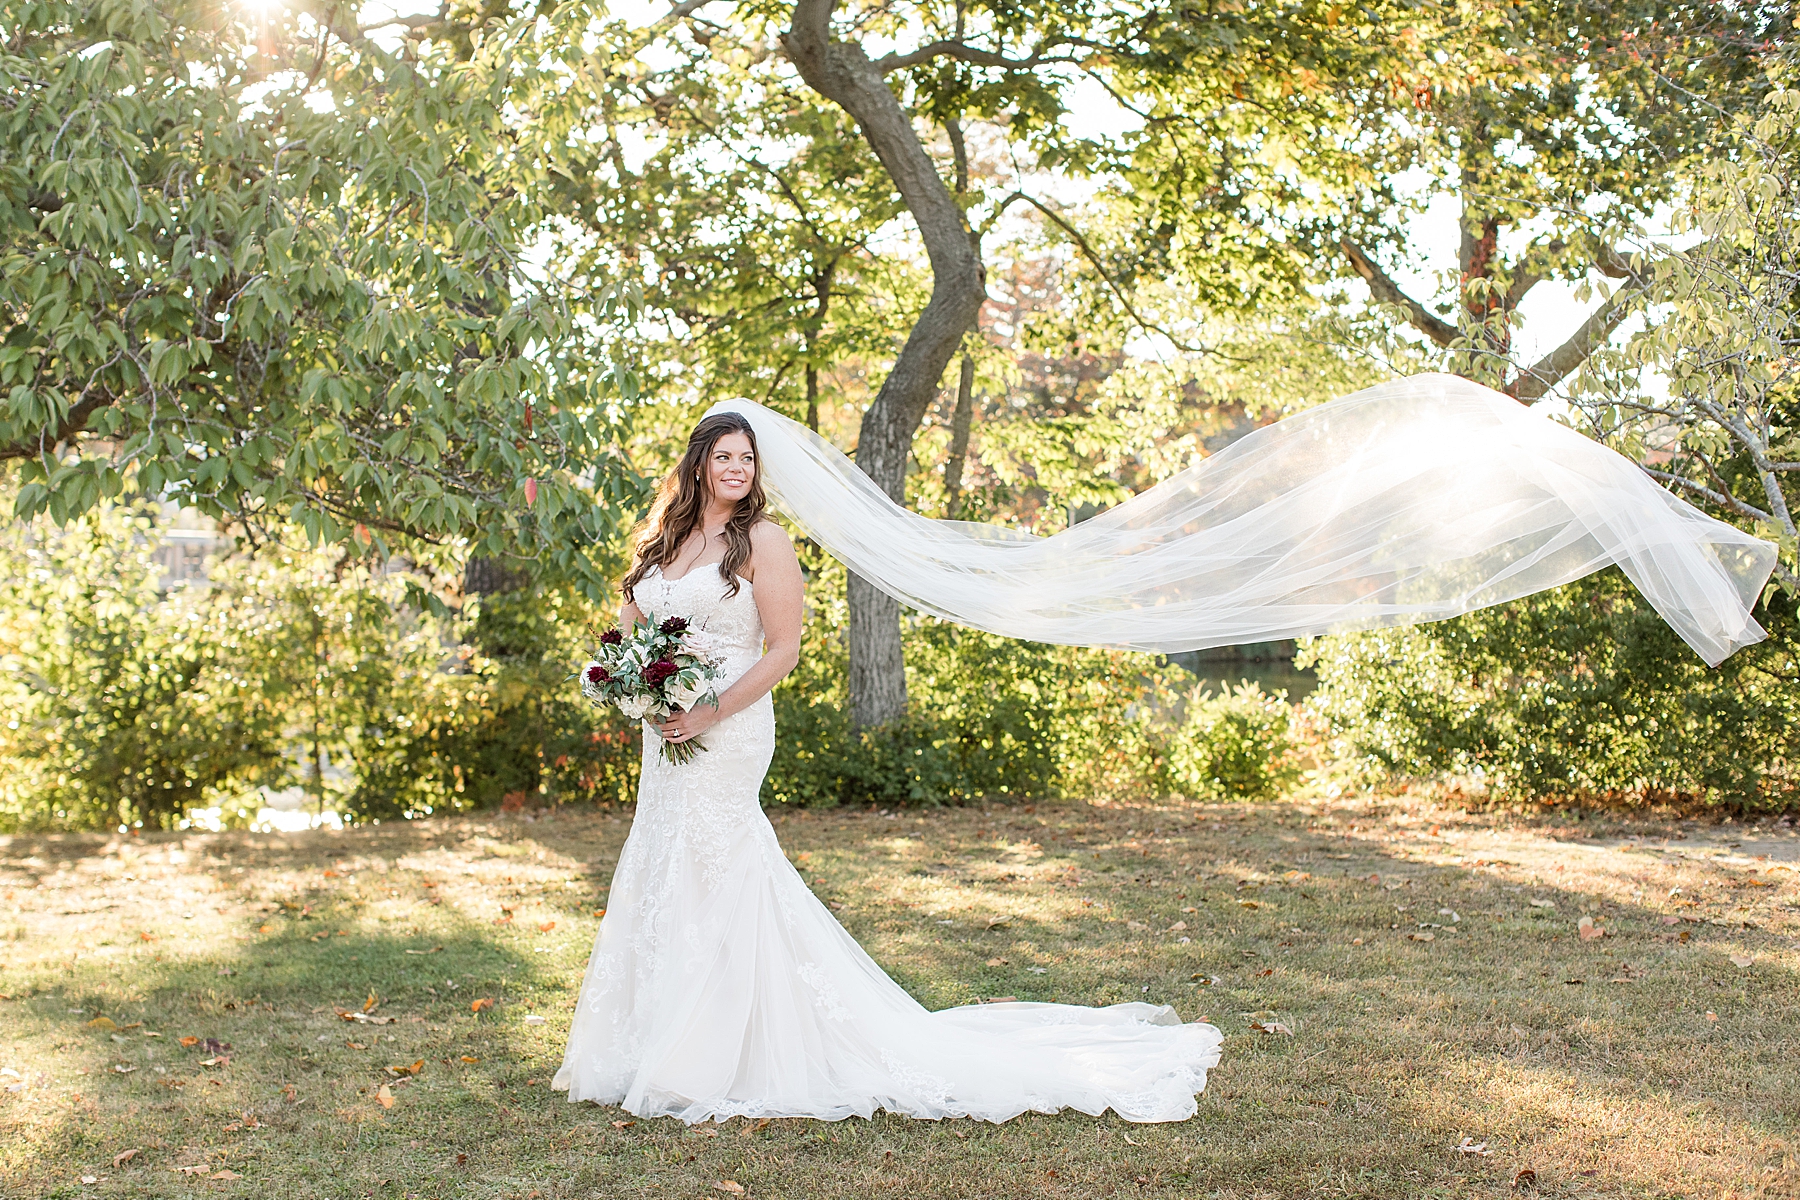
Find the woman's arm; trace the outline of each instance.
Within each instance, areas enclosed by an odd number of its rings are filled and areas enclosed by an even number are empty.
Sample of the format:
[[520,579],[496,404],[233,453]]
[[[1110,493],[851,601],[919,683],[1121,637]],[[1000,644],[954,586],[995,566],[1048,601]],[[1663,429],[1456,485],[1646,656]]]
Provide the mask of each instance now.
[[771,521],[761,521],[751,530],[753,597],[765,631],[766,653],[721,695],[716,708],[707,704],[676,716],[659,728],[666,740],[684,740],[697,736],[718,721],[741,711],[765,695],[798,664],[804,609],[804,581],[793,546],[785,532]]

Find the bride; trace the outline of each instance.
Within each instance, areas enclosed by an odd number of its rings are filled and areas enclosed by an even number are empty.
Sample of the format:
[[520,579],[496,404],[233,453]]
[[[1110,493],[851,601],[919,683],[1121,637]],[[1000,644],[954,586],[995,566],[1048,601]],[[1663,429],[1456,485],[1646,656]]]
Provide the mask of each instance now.
[[[1132,1002],[1100,1008],[1013,1002],[927,1011],[881,970],[806,886],[784,855],[758,800],[776,738],[770,691],[798,662],[804,581],[790,540],[766,515],[755,431],[744,415],[722,411],[700,421],[660,495],[623,586],[622,627],[646,615],[686,617],[726,653],[718,700],[645,729],[639,797],[554,1084],[575,1099],[617,1104],[640,1116],[673,1116],[690,1123],[736,1116],[840,1119],[881,1109],[923,1118],[970,1117],[1002,1122],[1025,1111],[1113,1111],[1129,1121],[1187,1119],[1218,1055],[1222,1035],[1211,1025],[1181,1022],[1172,1008]],[[687,764],[670,764],[658,752],[661,739],[705,745]]]

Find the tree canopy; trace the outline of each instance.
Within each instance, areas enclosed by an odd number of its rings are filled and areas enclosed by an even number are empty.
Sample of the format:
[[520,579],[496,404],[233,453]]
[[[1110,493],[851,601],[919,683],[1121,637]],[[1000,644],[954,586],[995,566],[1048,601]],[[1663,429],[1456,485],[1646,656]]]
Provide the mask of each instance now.
[[[128,486],[193,505],[250,533],[290,520],[313,538],[429,548],[465,545],[523,558],[601,589],[620,514],[643,490],[617,436],[637,381],[607,350],[608,331],[635,306],[635,290],[562,272],[550,202],[582,129],[575,85],[590,66],[570,26],[526,15],[486,23],[461,38],[399,38],[396,27],[356,28],[353,5],[248,7],[202,0],[150,5],[8,1],[0,6],[0,67],[8,78],[0,126],[0,459],[20,464],[19,514],[70,517]],[[566,6],[562,17],[579,29],[591,15]]]

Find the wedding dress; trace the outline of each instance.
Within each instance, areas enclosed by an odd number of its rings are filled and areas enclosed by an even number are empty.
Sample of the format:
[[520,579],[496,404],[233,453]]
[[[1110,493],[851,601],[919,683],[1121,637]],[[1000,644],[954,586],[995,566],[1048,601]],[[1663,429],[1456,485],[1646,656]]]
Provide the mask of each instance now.
[[[690,1123],[736,1116],[840,1119],[881,1109],[921,1118],[970,1117],[1001,1122],[1028,1110],[1050,1113],[1066,1108],[1143,1122],[1186,1119],[1219,1056],[1220,1031],[1204,1023],[1181,1023],[1173,1009],[1141,1002],[1100,1007],[1008,1002],[928,1011],[888,977],[813,895],[785,856],[758,800],[776,734],[768,695],[704,733],[705,751],[681,766],[662,761],[655,727],[645,724],[638,804],[573,1017],[566,1057],[553,1082],[573,1099],[616,1104],[639,1116],[673,1116]],[[720,690],[748,670],[762,652],[763,632],[749,580],[731,597],[716,567],[706,565],[671,581],[655,569],[634,589],[642,611],[687,618],[727,650]]]

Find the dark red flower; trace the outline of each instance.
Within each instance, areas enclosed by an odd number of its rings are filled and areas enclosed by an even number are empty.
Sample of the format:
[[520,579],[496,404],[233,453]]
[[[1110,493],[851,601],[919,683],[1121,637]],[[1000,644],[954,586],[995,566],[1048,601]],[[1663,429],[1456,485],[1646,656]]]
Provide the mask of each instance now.
[[603,633],[600,638],[600,643],[604,645],[617,645],[621,644],[623,639],[621,631],[616,628],[612,628]]
[[588,683],[596,685],[609,681],[610,677],[603,667],[597,664],[593,664],[587,669],[586,678]]
[[679,668],[672,662],[666,659],[651,662],[643,668],[643,677],[646,683],[652,686],[658,686],[665,680],[678,672]]
[[669,617],[660,626],[660,633],[668,635],[684,632],[689,626],[688,619],[681,617]]

